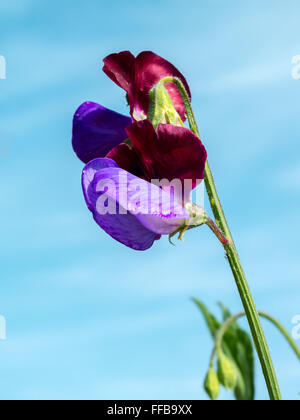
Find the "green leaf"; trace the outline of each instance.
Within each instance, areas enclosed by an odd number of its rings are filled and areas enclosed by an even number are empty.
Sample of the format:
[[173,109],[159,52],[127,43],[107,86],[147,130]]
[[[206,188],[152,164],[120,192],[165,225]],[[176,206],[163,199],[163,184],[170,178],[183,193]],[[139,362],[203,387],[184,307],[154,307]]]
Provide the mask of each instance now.
[[[251,338],[248,333],[241,329],[238,324],[239,323],[234,322],[224,335],[223,343],[224,351],[227,356],[232,358],[235,363],[238,370],[238,382],[234,392],[237,400],[254,400],[255,394],[255,380],[254,376],[255,372],[254,361],[254,352]],[[224,304],[220,304],[225,319],[231,316],[229,311]]]
[[223,320],[224,322],[231,317],[231,313],[227,307],[221,302],[218,302],[218,304],[220,307],[222,311],[223,315]]
[[237,400],[244,400],[246,399],[247,391],[246,384],[240,370],[237,367],[237,383],[234,392],[235,396]]
[[241,394],[238,388],[235,393],[238,400],[254,400],[255,396],[255,369],[254,352],[253,348],[252,341],[248,333],[239,328],[237,331],[237,338],[235,348],[232,348],[233,357],[240,369],[244,380],[245,386],[245,392]]
[[[240,328],[237,322],[233,322],[224,335],[222,346],[223,352],[234,365],[236,369],[237,378],[237,382],[234,393],[237,400],[254,400],[255,393],[254,374],[254,352],[251,338],[250,335]],[[204,317],[212,337],[214,338],[217,332],[222,325],[200,300],[193,298],[194,302],[200,310]],[[218,303],[222,311],[224,321],[230,318],[231,314],[227,307],[222,303]]]
[[200,310],[204,317],[207,324],[209,330],[213,338],[214,338],[221,325],[214,316],[210,313],[205,305],[199,300],[195,298],[192,298],[193,301],[197,306]]

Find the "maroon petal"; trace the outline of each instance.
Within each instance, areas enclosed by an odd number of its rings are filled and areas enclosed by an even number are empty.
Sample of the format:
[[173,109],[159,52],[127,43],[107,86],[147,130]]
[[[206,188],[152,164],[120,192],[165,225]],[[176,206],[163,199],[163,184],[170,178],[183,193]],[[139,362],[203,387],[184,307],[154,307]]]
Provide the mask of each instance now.
[[[135,111],[138,116],[142,111],[147,116],[149,105],[149,92],[158,81],[167,76],[172,76],[180,78],[184,85],[191,99],[190,90],[185,78],[174,65],[158,55],[150,51],[145,51],[139,54],[136,58],[128,51],[124,51],[119,53],[111,54],[104,59],[104,64],[103,71],[119,86],[127,92],[131,110],[131,115]],[[167,83],[166,87],[169,93],[173,103],[182,120],[186,120],[185,112],[185,108],[180,94],[176,86],[172,83]]]
[[166,124],[160,124],[156,133],[150,121],[144,120],[129,125],[126,130],[140,159],[148,179],[167,179],[171,181],[175,179],[180,179],[182,183],[186,180],[192,180],[193,188],[198,184],[197,180],[204,180],[204,172],[207,155],[205,148],[199,138],[189,130],[185,128]]
[[204,180],[204,173],[207,156],[206,149],[199,138],[187,128],[164,124],[160,124],[157,131],[159,140],[158,145],[158,151],[160,159],[159,167],[159,171],[163,172],[165,171],[169,173],[169,176],[178,178],[182,180],[189,179],[193,180],[193,186],[196,186],[196,180]]
[[155,130],[152,124],[149,120],[141,120],[143,121],[136,122],[128,126],[126,130],[127,133],[130,138],[133,147],[135,151],[146,179],[149,180],[157,178],[157,164],[155,163],[156,155],[156,143],[158,143],[157,135]]
[[[147,114],[149,105],[148,93],[158,81],[167,76],[171,76],[180,78],[184,85],[191,99],[190,90],[185,78],[177,69],[176,67],[166,60],[158,55],[150,51],[145,51],[138,55],[135,62],[135,78],[134,82],[135,96],[135,100],[138,104],[140,108],[144,110],[145,114]],[[185,120],[185,108],[180,94],[176,86],[172,83],[167,83],[166,87],[172,100],[174,106],[182,119]]]
[[109,152],[106,158],[111,159],[115,161],[119,167],[129,172],[133,173],[135,168],[136,168],[137,162],[137,156],[134,150],[127,144],[122,144],[117,146]]
[[135,57],[128,51],[123,51],[123,52],[111,54],[104,59],[104,65],[103,70],[109,78],[122,88],[131,96],[132,92],[132,85],[134,70],[135,61]]

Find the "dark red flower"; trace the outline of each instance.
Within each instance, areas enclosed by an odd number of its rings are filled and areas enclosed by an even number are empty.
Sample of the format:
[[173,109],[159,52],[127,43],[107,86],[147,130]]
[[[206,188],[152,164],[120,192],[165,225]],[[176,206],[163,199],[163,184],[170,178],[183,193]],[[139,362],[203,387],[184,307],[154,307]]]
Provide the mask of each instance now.
[[[180,78],[190,96],[190,90],[185,78],[171,63],[158,55],[150,51],[145,51],[139,54],[136,58],[128,51],[111,54],[104,59],[104,64],[103,71],[119,86],[127,92],[132,116],[144,117],[147,116],[149,105],[149,99],[148,95],[153,86],[159,82],[163,77],[170,76]],[[172,83],[167,83],[166,87],[170,96],[174,106],[183,121],[185,119],[185,108],[180,94],[176,86]]]
[[187,128],[166,124],[159,124],[156,131],[149,120],[143,120],[135,123],[126,128],[127,133],[132,143],[132,147],[126,144],[122,144],[114,148],[106,157],[115,161],[119,167],[134,174],[150,182],[155,179],[161,180],[164,179],[171,181],[178,178],[183,186],[185,180],[191,180],[191,188],[195,188],[200,181],[204,179],[204,173],[207,156],[207,152],[200,139]]

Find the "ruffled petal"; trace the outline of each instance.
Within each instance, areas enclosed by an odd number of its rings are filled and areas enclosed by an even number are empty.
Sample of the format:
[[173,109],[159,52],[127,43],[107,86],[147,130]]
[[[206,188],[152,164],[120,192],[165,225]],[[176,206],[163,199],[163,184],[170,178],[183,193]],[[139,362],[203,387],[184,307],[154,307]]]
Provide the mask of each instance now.
[[132,122],[130,117],[125,116],[110,110],[102,106],[92,102],[86,102],[81,105],[75,114],[73,122],[73,133],[72,142],[73,148],[78,157],[85,163],[86,163],[96,158],[105,157],[109,151],[119,144],[123,142],[127,137],[125,129]]
[[132,173],[136,175],[138,175],[137,173],[139,164],[138,160],[138,156],[134,150],[127,144],[124,143],[117,146],[108,153],[106,157],[107,158],[114,160],[120,168]]
[[[172,76],[180,78],[184,85],[190,98],[191,98],[190,90],[185,78],[174,65],[158,55],[150,51],[145,51],[139,54],[136,58],[128,51],[124,51],[119,53],[109,55],[104,60],[104,64],[103,71],[119,86],[127,92],[131,111],[131,115],[147,115],[149,106],[149,92],[156,83],[164,77],[168,76]],[[167,83],[166,87],[172,100],[173,104],[183,121],[186,119],[183,101],[177,87],[172,83]]]
[[[189,216],[186,210],[177,203],[174,199],[170,201],[170,195],[163,191],[159,188],[121,169],[113,166],[109,166],[95,172],[92,182],[90,168],[85,169],[83,175],[83,184],[84,192],[89,208],[92,212],[95,220],[101,228],[102,228],[112,237],[125,245],[137,250],[145,250],[151,247],[153,243],[157,238],[159,234],[168,234],[172,233],[185,223],[185,221]],[[95,161],[91,170],[96,169],[96,165],[102,167],[104,163],[102,159],[97,165]]]
[[121,51],[123,52],[111,54],[104,59],[104,63],[103,70],[107,76],[123,89],[130,95],[132,90],[132,83],[134,70],[135,58],[129,51]]
[[84,195],[88,208],[92,213],[95,221],[103,230],[116,240],[133,249],[142,251],[151,247],[157,238],[157,234],[147,229],[138,221],[136,217],[129,213],[127,214],[120,214],[120,206],[117,205],[116,210],[116,214],[109,214],[102,215],[97,212],[97,199],[102,195],[93,189],[95,174],[100,173],[102,169],[110,167],[117,167],[116,163],[109,159],[97,159],[87,164],[83,171],[82,180],[82,184]]
[[[158,81],[167,76],[171,76],[179,78],[183,83],[191,99],[190,90],[185,78],[178,70],[176,67],[166,60],[158,55],[150,51],[144,51],[137,56],[135,63],[135,77],[134,82],[135,100],[144,111],[147,116],[149,104],[148,94],[151,89]],[[167,83],[166,87],[175,108],[183,120],[185,120],[185,108],[178,88],[172,83]]]
[[[168,234],[172,233],[185,223],[189,216],[188,212],[174,199],[174,195],[167,192],[155,185],[135,176],[130,173],[119,168],[111,167],[100,170],[96,173],[93,182],[93,191],[95,192],[99,187],[100,182],[102,186],[101,189],[105,191],[104,195],[115,201],[123,210],[132,214],[146,227],[157,234]],[[106,180],[108,188],[104,188]]]
[[99,158],[91,161],[84,167],[82,174],[82,186],[85,200],[88,207],[91,211],[93,210],[92,205],[92,204],[89,197],[88,190],[90,185],[93,181],[95,175],[99,170],[111,167],[118,167],[118,166],[114,160],[103,158]]
[[138,155],[148,179],[162,179],[166,178],[170,181],[179,179],[183,185],[186,180],[191,180],[191,188],[196,187],[204,177],[204,172],[207,155],[205,148],[199,138],[189,130],[185,128],[166,124],[160,124],[156,132],[150,121],[144,120],[130,125],[126,130],[131,140],[133,147]]

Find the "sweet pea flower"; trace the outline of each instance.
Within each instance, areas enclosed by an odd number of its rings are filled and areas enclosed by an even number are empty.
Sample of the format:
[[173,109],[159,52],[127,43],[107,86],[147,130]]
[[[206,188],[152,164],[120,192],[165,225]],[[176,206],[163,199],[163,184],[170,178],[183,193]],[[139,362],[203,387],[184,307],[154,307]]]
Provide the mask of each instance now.
[[[203,180],[205,163],[207,156],[206,151],[200,139],[189,130],[185,128],[166,124],[159,124],[156,131],[149,120],[143,120],[132,124],[125,130],[132,144],[122,144],[117,146],[104,158],[94,159],[85,166],[82,177],[82,185],[86,203],[97,224],[112,237],[118,241],[135,250],[147,250],[162,235],[171,235],[190,224],[191,215],[188,210],[191,206],[190,199],[191,190]],[[155,182],[163,180],[168,181],[161,186]]]
[[[165,76],[173,76],[181,79],[189,95],[191,94],[187,83],[183,75],[170,63],[166,60],[152,52],[146,51],[139,54],[136,58],[128,51],[112,54],[105,58],[103,70],[116,84],[125,90],[129,101],[131,117],[122,115],[93,102],[85,102],[78,109],[75,114],[73,122],[73,133],[72,140],[73,148],[78,157],[85,163],[97,158],[105,157],[114,147],[124,142],[128,137],[125,129],[135,120],[145,119],[147,115],[149,106],[149,92],[155,84]],[[183,102],[177,87],[172,83],[167,83],[166,88],[175,110],[183,122],[185,119],[185,110]]]
[[[189,87],[183,75],[169,62],[151,51],[145,51],[139,54],[136,58],[128,51],[124,51],[119,53],[109,55],[104,60],[104,65],[103,70],[115,83],[126,91],[130,107],[131,115],[135,116],[139,119],[143,119],[147,116],[149,105],[149,100],[148,95],[153,86],[157,84],[161,79],[167,76],[171,76],[179,78],[183,83],[190,97],[191,97]],[[183,121],[185,119],[185,107],[181,96],[176,86],[172,83],[167,83],[166,88],[174,106]]]

